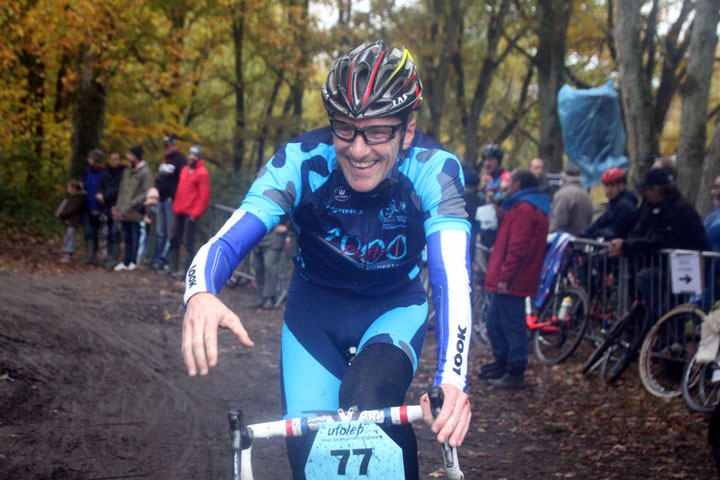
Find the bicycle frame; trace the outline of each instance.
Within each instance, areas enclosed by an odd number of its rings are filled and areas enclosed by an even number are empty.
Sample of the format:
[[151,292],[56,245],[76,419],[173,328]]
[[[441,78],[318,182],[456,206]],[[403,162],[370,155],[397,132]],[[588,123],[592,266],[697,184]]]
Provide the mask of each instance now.
[[[324,424],[330,422],[358,420],[359,421],[370,421],[380,425],[405,425],[422,420],[423,414],[420,405],[408,405],[374,410],[356,412],[351,408],[347,414],[341,410],[335,415],[295,418],[249,425],[244,425],[242,411],[238,409],[232,410],[228,415],[230,426],[230,434],[232,449],[232,480],[254,480],[251,461],[252,445],[255,439],[268,439],[274,437],[298,437],[317,430]],[[446,441],[442,448],[447,479],[456,480],[463,480],[464,476],[459,467],[456,448],[450,448]],[[439,407],[432,406],[434,411],[439,411]]]

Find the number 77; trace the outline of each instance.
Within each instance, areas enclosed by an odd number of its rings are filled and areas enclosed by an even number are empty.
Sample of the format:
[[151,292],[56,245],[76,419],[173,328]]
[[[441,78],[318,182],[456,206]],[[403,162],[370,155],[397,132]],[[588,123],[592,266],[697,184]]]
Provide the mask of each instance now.
[[[351,454],[358,456],[363,456],[360,466],[359,475],[367,475],[369,462],[372,456],[372,448],[364,448],[362,449],[353,449]],[[350,457],[351,451],[347,449],[338,449],[336,450],[331,450],[330,453],[333,456],[338,457],[340,461],[338,467],[338,475],[345,475],[347,463]]]

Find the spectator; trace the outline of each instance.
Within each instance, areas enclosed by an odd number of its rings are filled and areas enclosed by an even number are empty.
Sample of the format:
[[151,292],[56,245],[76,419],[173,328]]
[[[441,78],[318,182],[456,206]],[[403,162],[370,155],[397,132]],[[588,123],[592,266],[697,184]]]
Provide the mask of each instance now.
[[288,234],[287,217],[283,216],[280,221],[260,242],[255,249],[254,264],[256,276],[258,291],[260,298],[259,307],[265,309],[274,309],[276,303],[278,291],[278,282],[282,267],[281,262],[281,256],[282,250],[285,246],[285,240]]
[[[195,235],[196,223],[208,206],[210,198],[210,181],[208,172],[204,166],[202,148],[194,144],[189,150],[188,156],[189,164],[183,167],[181,171],[173,207],[173,211],[175,215],[175,226],[172,232],[170,246],[168,253],[170,272],[179,277],[184,277],[187,270],[195,254]],[[186,256],[182,269],[180,265],[180,243],[185,245]]]
[[704,220],[704,225],[712,251],[720,251],[720,176],[717,176],[714,181],[711,192],[714,208]]
[[674,185],[677,177],[677,168],[675,158],[675,156],[663,156],[655,159],[650,169],[658,168],[663,169],[671,176],[671,184]]
[[580,236],[588,238],[600,238],[608,240],[627,237],[634,226],[637,216],[638,197],[633,193],[626,189],[627,177],[623,170],[616,168],[612,168],[605,171],[601,178],[609,204],[606,211],[593,223],[581,232]]
[[501,219],[496,242],[490,256],[484,288],[494,292],[486,314],[488,332],[495,361],[482,367],[479,376],[492,385],[504,388],[519,389],[524,387],[524,374],[527,364],[527,330],[525,320],[525,298],[536,294],[545,253],[546,239],[548,232],[548,216],[550,209],[550,201],[547,195],[538,193],[537,180],[529,170],[517,170],[513,174],[506,198],[499,213]]
[[146,199],[141,210],[143,214],[143,218],[140,224],[140,234],[138,244],[137,261],[137,265],[152,263],[150,244],[151,232],[153,224],[153,217],[157,218],[157,208],[159,201],[159,192],[157,188],[153,187],[146,192]]
[[[641,207],[636,225],[627,239],[616,238],[610,242],[608,252],[611,257],[646,255],[652,254],[661,249],[709,250],[709,244],[702,220],[691,204],[685,199],[674,185],[671,175],[665,169],[655,168],[648,171],[645,176],[637,185],[642,192],[644,208]],[[654,267],[641,269],[636,276],[636,286],[639,297],[646,302],[653,319],[658,319],[661,313],[660,284],[667,282],[667,278],[661,277],[659,268]]]
[[500,204],[511,181],[511,173],[502,167],[502,161],[504,156],[504,152],[501,146],[497,144],[488,144],[481,150],[482,166],[482,173],[480,179],[480,200],[482,205],[493,203]]
[[87,198],[86,192],[83,189],[83,185],[79,180],[73,179],[68,182],[66,186],[67,195],[61,203],[56,212],[56,217],[62,220],[65,225],[65,232],[63,238],[63,255],[59,261],[60,263],[69,264],[75,251],[75,238],[77,229],[80,225]]
[[565,169],[562,176],[562,187],[554,194],[550,219],[550,232],[564,231],[576,237],[581,231],[589,225],[592,219],[593,210],[592,201],[588,192],[580,183],[581,170],[577,165],[568,165]]
[[98,193],[95,195],[98,201],[102,206],[102,210],[108,222],[107,237],[105,240],[107,247],[107,257],[105,260],[105,267],[112,267],[117,264],[119,255],[121,232],[120,224],[112,218],[112,208],[116,205],[121,180],[125,167],[122,163],[122,158],[118,152],[112,152],[109,157],[109,164],[106,169],[106,173],[101,179],[98,186]]
[[164,152],[165,156],[158,168],[157,188],[160,195],[156,218],[156,228],[155,257],[153,263],[154,267],[161,269],[168,269],[166,256],[169,246],[170,233],[172,232],[175,219],[173,211],[173,199],[175,198],[181,170],[188,163],[186,158],[178,149],[176,135],[166,135],[163,140]]
[[131,167],[124,170],[120,184],[117,202],[112,211],[114,220],[121,222],[125,246],[124,259],[115,266],[114,271],[131,270],[137,269],[137,255],[140,232],[140,223],[143,218],[144,204],[148,190],[153,187],[154,181],[150,168],[143,159],[143,149],[141,145],[136,145],[129,149],[126,155]]
[[97,264],[97,252],[101,219],[101,205],[96,197],[100,181],[106,173],[104,163],[104,153],[98,149],[94,149],[88,155],[87,159],[88,167],[85,172],[83,178],[83,186],[87,196],[87,200],[82,218],[86,245],[86,257],[83,262],[84,264],[91,265]]
[[561,178],[560,174],[554,173],[546,173],[544,167],[544,162],[540,157],[535,157],[530,162],[529,169],[539,182],[538,189],[540,193],[549,195],[551,199],[556,191],[561,187]]

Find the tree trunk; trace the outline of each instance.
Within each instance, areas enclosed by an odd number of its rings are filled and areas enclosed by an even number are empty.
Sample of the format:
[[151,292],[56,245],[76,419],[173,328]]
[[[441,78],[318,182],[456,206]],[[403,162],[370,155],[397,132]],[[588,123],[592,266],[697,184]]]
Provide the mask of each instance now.
[[565,62],[567,30],[573,3],[569,0],[540,0],[537,4],[538,31],[539,41],[536,57],[536,63],[538,74],[538,93],[540,116],[540,136],[539,155],[546,163],[548,170],[552,172],[558,172],[562,170],[564,149],[563,145],[562,134],[557,105],[557,94],[565,82]]
[[643,51],[640,39],[641,25],[641,12],[642,0],[618,0],[615,21],[615,43],[617,47],[617,59],[621,89],[621,97],[624,110],[626,128],[628,140],[627,148],[631,161],[635,163],[635,176],[642,175],[647,166],[643,160],[648,158],[657,153],[657,144],[652,123],[653,114],[650,87],[643,64]]
[[267,138],[269,133],[269,125],[272,120],[272,112],[274,108],[283,79],[283,71],[281,70],[278,75],[275,82],[274,82],[265,112],[262,126],[258,136],[258,142],[256,166],[256,171],[259,171],[266,159],[265,156],[265,146],[267,142]]
[[308,32],[309,0],[290,0],[290,9],[288,21],[292,27],[292,31],[296,32],[294,40],[299,56],[296,64],[296,68],[290,91],[292,106],[292,113],[294,120],[290,129],[291,136],[294,137],[301,133],[304,91],[305,79],[308,78],[307,71],[307,66],[310,58]]
[[71,178],[81,178],[87,166],[86,160],[88,154],[91,150],[99,147],[103,126],[104,113],[106,101],[106,91],[104,86],[101,82],[101,71],[96,62],[95,56],[90,54],[88,46],[82,46],[78,56],[79,80],[75,94],[75,106],[73,112]]
[[715,179],[720,175],[720,114],[716,118],[714,135],[709,147],[705,155],[702,170],[700,177],[700,184],[698,188],[699,195],[697,195],[695,206],[699,213],[703,216],[707,215],[710,211],[712,207],[711,192],[711,188]]
[[19,59],[26,72],[26,94],[21,101],[29,119],[29,128],[30,140],[33,156],[28,156],[27,175],[27,185],[34,185],[36,180],[35,176],[39,170],[42,161],[44,138],[44,130],[43,117],[45,93],[44,79],[45,75],[45,66],[36,55],[24,49],[20,52]]
[[[691,36],[690,51],[685,79],[680,88],[682,99],[681,127],[677,154],[678,186],[692,204],[698,196],[699,174],[702,168],[707,135],[706,128],[708,103],[713,70],[714,55],[717,44],[717,28],[720,17],[720,0],[697,0],[696,13]],[[700,195],[705,195],[704,190]]]
[[432,138],[439,138],[445,101],[445,88],[450,70],[448,66],[451,61],[453,50],[456,46],[458,36],[462,34],[460,0],[451,0],[446,3],[439,0],[433,2],[435,11],[433,17],[437,19],[433,27],[433,33],[437,36],[441,27],[438,23],[442,17],[443,21],[442,29],[443,33],[441,39],[433,38],[433,42],[441,41],[443,45],[439,55],[434,58],[427,58],[425,62],[427,74],[425,84],[427,100],[430,112],[430,120],[426,133]]
[[236,173],[242,170],[245,149],[244,130],[245,126],[244,105],[243,55],[244,18],[245,14],[245,1],[241,0],[238,4],[234,5],[233,11],[232,30],[235,59],[235,82],[234,86],[235,94],[235,127],[233,143],[233,166]]
[[[512,46],[507,46],[503,52],[498,54],[499,45],[504,32],[504,21],[510,6],[510,0],[503,0],[489,20],[487,29],[485,55],[483,60],[471,103],[468,109],[466,109],[463,93],[464,89],[457,92],[465,128],[465,160],[468,165],[476,165],[479,152],[479,135],[478,128],[480,121],[480,116],[485,106],[494,73]],[[464,82],[464,74],[462,60],[457,54],[453,62],[457,72],[459,82]],[[457,51],[462,51],[461,44]]]

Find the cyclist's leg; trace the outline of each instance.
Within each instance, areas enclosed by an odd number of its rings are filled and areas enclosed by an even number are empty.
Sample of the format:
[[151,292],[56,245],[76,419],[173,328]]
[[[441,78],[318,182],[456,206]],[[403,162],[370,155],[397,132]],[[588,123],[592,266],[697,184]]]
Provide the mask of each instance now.
[[[426,328],[427,302],[421,285],[418,281],[404,292],[386,297],[363,297],[350,293],[332,290],[314,285],[301,278],[296,271],[290,286],[283,333],[283,407],[286,417],[307,416],[337,411],[337,407],[357,405],[366,409],[369,401],[381,401],[381,407],[395,406],[396,398],[401,403],[408,388],[421,350]],[[288,453],[295,480],[304,478],[304,467],[313,438],[287,439]],[[378,365],[386,366],[387,357],[392,357],[393,367],[398,367],[398,374],[393,374],[392,392],[380,392],[388,386],[377,375]],[[413,450],[407,453],[418,466],[414,433],[406,434],[398,433],[402,448],[409,444]],[[352,346],[359,346],[359,351],[352,365],[353,372],[346,376],[348,365],[345,351]],[[390,398],[361,398],[354,394],[364,388]],[[342,396],[347,405],[339,405],[341,379],[344,384]],[[369,376],[370,364],[374,365],[374,375]],[[407,469],[412,474],[412,466]]]
[[[282,395],[284,418],[304,417],[338,412],[338,393],[341,381],[334,375],[304,347],[284,323],[282,338]],[[315,437],[315,432],[299,437],[287,438],[286,442],[288,457],[294,480],[305,480],[304,468]],[[327,356],[324,360],[342,367],[344,360],[339,353],[328,350]]]

